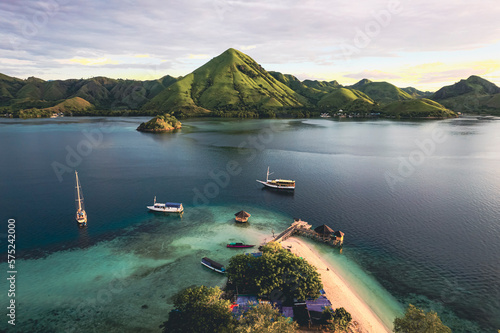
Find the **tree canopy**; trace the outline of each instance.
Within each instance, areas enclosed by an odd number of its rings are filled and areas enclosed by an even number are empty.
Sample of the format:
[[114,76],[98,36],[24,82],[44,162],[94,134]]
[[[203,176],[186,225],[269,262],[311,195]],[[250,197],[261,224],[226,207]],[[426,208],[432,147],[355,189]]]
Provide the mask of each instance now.
[[330,307],[324,310],[323,315],[328,328],[333,332],[346,332],[352,320],[351,314],[345,310],[346,309],[342,307],[334,310]]
[[410,304],[403,318],[396,318],[394,321],[394,327],[393,331],[396,333],[452,333],[451,329],[442,323],[436,312],[432,311],[427,312],[414,306],[415,305]]
[[242,315],[239,321],[239,325],[236,330],[236,333],[293,333],[297,332],[298,324],[290,319],[281,315],[277,309],[273,308],[271,304],[267,303],[261,303],[251,308]]
[[174,295],[173,300],[175,308],[170,312],[168,321],[164,322],[160,327],[163,328],[163,332],[177,333],[192,332],[190,333],[233,332],[235,321],[230,310],[230,301],[222,299],[222,292],[219,287],[212,288],[204,286],[187,288]]
[[323,288],[320,277],[315,268],[304,260],[289,252],[277,245],[270,243],[263,248],[263,255],[260,257],[255,257],[242,254],[232,257],[227,269],[228,279],[238,287],[246,292],[255,293],[262,297],[266,296],[272,300],[281,300],[285,303],[292,303],[294,299],[304,300],[308,298],[316,298],[320,295],[319,291]]

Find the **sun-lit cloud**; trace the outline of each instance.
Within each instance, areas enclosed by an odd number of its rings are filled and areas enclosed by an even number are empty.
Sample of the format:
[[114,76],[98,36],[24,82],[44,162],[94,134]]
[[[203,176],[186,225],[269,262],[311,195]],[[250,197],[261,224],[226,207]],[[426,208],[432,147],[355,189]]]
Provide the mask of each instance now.
[[256,48],[258,46],[254,45],[244,45],[240,46],[240,49],[243,51],[251,50]]
[[18,59],[6,58],[0,58],[0,64],[5,65],[33,65],[34,63],[33,61],[27,60]]
[[[355,4],[338,0],[287,0],[219,1],[193,0],[188,2],[128,1],[123,6],[123,1],[74,0],[58,2],[57,10],[45,12],[36,1],[0,1],[1,23],[4,42],[0,42],[0,51],[3,58],[32,62],[28,63],[2,62],[1,73],[25,77],[36,75],[46,79],[65,79],[84,74],[117,77],[140,76],[151,67],[168,60],[159,75],[185,75],[232,46],[245,52],[268,70],[275,70],[305,79],[318,77],[344,84],[359,79],[353,77],[368,76],[376,80],[387,80],[396,84],[438,88],[438,84],[450,84],[458,76],[473,73],[493,78],[499,77],[497,63],[487,60],[497,58],[500,53],[500,7],[495,0],[484,0],[474,6],[464,1],[442,0],[399,1],[401,9],[384,16],[391,0],[360,0]],[[32,23],[29,19],[41,13],[48,19],[32,31],[25,28]],[[342,54],[342,45],[357,46],[356,52],[349,56]],[[370,37],[363,43],[356,43],[360,31]]]
[[210,55],[206,54],[189,54],[188,59],[206,59],[210,58]]
[[113,65],[119,64],[119,62],[115,60],[108,59],[108,58],[103,57],[101,58],[75,58],[63,60],[62,59],[61,63],[70,64],[78,64],[86,66],[96,66],[112,64]]
[[343,75],[344,77],[358,79],[369,78],[385,80],[386,79],[398,79],[402,77],[398,74],[391,73],[378,70],[364,70],[361,72]]

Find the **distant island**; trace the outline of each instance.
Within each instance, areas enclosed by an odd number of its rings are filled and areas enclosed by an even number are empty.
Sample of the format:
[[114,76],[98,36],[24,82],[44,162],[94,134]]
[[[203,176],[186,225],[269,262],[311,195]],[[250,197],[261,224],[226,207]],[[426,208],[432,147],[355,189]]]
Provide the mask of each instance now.
[[364,78],[352,86],[343,86],[336,81],[300,80],[294,76],[266,70],[249,56],[237,50],[230,48],[187,75],[178,78],[167,75],[159,79],[146,81],[115,79],[103,77],[47,81],[34,77],[24,80],[0,74],[0,115],[7,117],[29,118],[36,117],[79,116],[155,116],[167,113],[178,118],[207,116],[213,117],[266,118],[291,118],[318,117],[322,114],[351,117],[421,118],[443,118],[454,117],[460,112],[500,115],[500,88],[493,83],[477,76],[472,76],[453,85],[443,87],[434,93],[421,91],[412,87],[400,88],[388,82],[374,82]]
[[180,129],[182,126],[181,122],[176,119],[175,117],[169,114],[165,114],[163,115],[159,115],[155,117],[149,121],[145,123],[141,123],[137,129],[139,131],[144,132],[148,132],[159,133],[171,131],[176,129]]

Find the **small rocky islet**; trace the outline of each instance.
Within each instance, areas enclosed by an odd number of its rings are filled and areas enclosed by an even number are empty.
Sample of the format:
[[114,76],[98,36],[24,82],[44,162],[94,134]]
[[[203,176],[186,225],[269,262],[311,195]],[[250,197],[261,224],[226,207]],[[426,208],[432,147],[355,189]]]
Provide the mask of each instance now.
[[169,114],[160,115],[156,116],[152,119],[145,123],[141,123],[137,129],[137,131],[145,132],[160,133],[172,131],[178,129],[182,128],[182,123],[173,116]]

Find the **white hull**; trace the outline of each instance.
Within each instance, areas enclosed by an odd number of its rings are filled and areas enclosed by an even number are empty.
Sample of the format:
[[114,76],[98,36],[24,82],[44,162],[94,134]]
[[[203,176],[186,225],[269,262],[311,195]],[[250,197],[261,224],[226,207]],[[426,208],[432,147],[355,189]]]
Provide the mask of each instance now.
[[77,171],[75,169],[76,185],[77,196],[76,200],[78,203],[77,210],[75,218],[78,224],[82,226],[86,226],[87,224],[87,215],[83,207],[83,196],[81,193],[81,186],[79,182],[78,175]]
[[213,267],[207,264],[202,261],[201,264],[210,269],[219,273],[224,274],[225,274],[225,271],[220,270]]
[[295,188],[295,186],[288,186],[280,185],[270,184],[270,183],[258,180],[257,181],[265,186],[276,189],[294,190]]
[[152,211],[158,212],[171,213],[181,213],[183,212],[183,208],[177,209],[178,208],[162,207],[147,206],[148,209]]
[[153,206],[146,206],[150,211],[168,213],[182,213],[183,211],[183,207],[182,203],[174,203],[170,202],[164,203],[157,203],[156,200],[156,195],[154,198],[154,202]]

